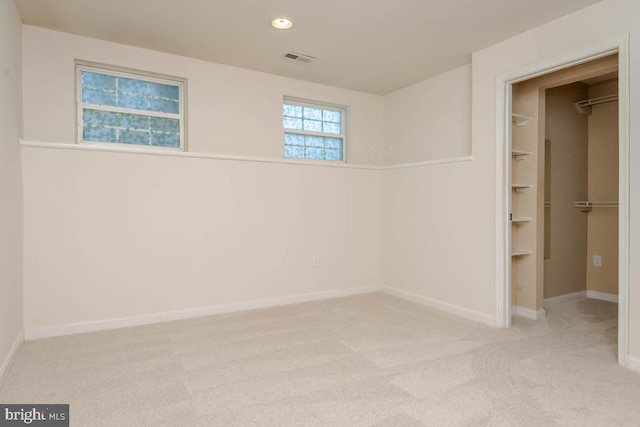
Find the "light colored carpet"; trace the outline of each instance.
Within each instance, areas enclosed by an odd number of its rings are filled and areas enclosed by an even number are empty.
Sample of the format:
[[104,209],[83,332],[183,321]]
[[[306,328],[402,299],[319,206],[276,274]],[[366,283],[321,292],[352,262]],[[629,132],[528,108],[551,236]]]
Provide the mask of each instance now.
[[548,318],[536,322],[518,319],[510,330],[495,329],[434,311],[384,294],[366,295],[148,326],[25,342],[0,392],[0,403],[71,403],[71,426],[380,426],[467,426],[640,425],[640,375],[616,365],[616,303],[583,299],[547,306]]

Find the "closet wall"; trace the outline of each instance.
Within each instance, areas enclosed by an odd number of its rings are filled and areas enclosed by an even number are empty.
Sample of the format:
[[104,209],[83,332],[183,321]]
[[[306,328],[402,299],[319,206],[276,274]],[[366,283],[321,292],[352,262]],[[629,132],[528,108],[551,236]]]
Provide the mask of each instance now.
[[545,237],[549,237],[549,258],[544,260],[544,299],[586,290],[587,215],[572,206],[575,200],[587,200],[587,182],[588,170],[587,166],[588,116],[577,112],[572,103],[588,98],[588,85],[579,82],[546,90],[546,112],[545,139],[549,140],[550,182],[544,182],[550,190],[549,198],[550,206],[548,210],[550,231]]
[[[603,201],[618,201],[618,102],[610,102],[592,106],[592,114],[588,116],[588,200]],[[588,232],[587,243],[586,278],[587,290],[609,294],[618,295],[618,210],[614,208],[594,208],[587,216]],[[593,84],[589,87],[588,94],[590,99],[617,93],[618,80],[614,79]],[[593,255],[599,255],[601,259],[601,267],[593,266]]]

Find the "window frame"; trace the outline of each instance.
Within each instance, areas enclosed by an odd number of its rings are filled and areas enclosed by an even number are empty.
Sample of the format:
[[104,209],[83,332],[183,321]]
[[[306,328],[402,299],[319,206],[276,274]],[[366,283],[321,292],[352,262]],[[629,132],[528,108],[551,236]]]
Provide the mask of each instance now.
[[[187,79],[180,77],[94,62],[76,59],[74,62],[75,74],[76,138],[77,144],[113,147],[123,149],[142,149],[176,151],[187,151]],[[84,141],[83,136],[83,108],[120,113],[175,119],[179,120],[180,128],[180,147],[172,147],[136,144],[127,144],[118,142]],[[83,90],[82,79],[82,71],[98,73],[113,76],[139,80],[156,83],[178,86],[179,90],[178,105],[179,113],[165,113],[146,110],[90,104],[84,103],[82,99]]]
[[[348,106],[287,96],[283,97],[282,107],[287,104],[332,111],[336,111],[341,113],[341,134],[335,134],[322,132],[301,130],[286,128],[282,125],[283,130],[282,137],[283,158],[290,161],[304,161],[338,163],[348,163],[347,148],[347,129]],[[301,135],[308,135],[342,139],[342,160],[315,159],[304,157],[286,157],[285,154],[285,133],[293,133]],[[282,122],[284,122],[284,111],[282,114]]]

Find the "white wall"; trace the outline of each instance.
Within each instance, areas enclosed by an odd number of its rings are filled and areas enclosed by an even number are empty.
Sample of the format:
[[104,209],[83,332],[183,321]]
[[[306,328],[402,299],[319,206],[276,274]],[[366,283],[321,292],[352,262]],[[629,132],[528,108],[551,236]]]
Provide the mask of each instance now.
[[469,156],[471,144],[471,90],[470,86],[471,66],[464,66],[385,96],[384,101],[385,123],[385,146],[393,146],[393,157],[384,159],[395,166],[382,172],[382,212],[383,284],[459,308],[474,318],[492,319],[493,293],[480,285],[493,280],[493,255],[485,246],[494,231],[485,225],[492,220],[487,210],[480,207],[493,203],[492,194],[485,189],[486,183],[478,180],[480,163],[475,160],[410,167],[402,167],[398,164],[428,161],[437,162]]
[[385,285],[429,299],[437,306],[488,323],[492,323],[493,314],[485,309],[492,304],[493,294],[482,288],[481,284],[492,277],[492,255],[484,245],[492,230],[487,228],[481,229],[476,226],[479,220],[490,221],[490,218],[476,218],[477,207],[487,203],[481,194],[474,160],[425,166],[384,170],[382,174],[382,236],[383,260],[382,277]]
[[[277,158],[283,158],[282,101],[284,95],[349,106],[347,156],[350,163],[374,165],[382,164],[382,97],[365,93],[336,88],[199,60],[67,34],[24,25],[24,139],[37,141],[70,143],[75,141],[75,86],[74,59],[80,59],[188,78],[188,139],[189,151]],[[369,155],[373,146],[376,155]]]
[[[25,210],[25,328],[29,329],[290,296],[300,294],[379,285],[380,180],[379,171],[294,165],[57,149],[24,148]],[[320,255],[320,268],[312,268],[312,255]]]
[[[275,298],[380,285],[380,173],[376,168],[316,166],[95,151],[23,147],[25,202],[25,326],[26,330]],[[382,141],[382,98],[246,70],[24,26],[24,132],[26,140],[72,143],[74,139],[74,58],[84,59],[186,77],[188,81],[189,151],[273,158],[282,158],[281,104],[283,95],[315,99],[350,106],[350,163],[379,164]],[[320,255],[320,268],[312,268],[311,256]],[[369,156],[369,146],[376,147],[376,157]]]
[[384,161],[386,165],[402,164],[468,156],[471,150],[471,65],[466,65],[391,93],[384,97],[384,130],[385,140]]
[[[631,98],[630,102],[631,180],[630,289],[629,307],[631,312],[630,329],[630,354],[640,355],[640,290],[638,286],[640,278],[640,231],[637,225],[640,220],[637,210],[640,199],[640,169],[634,167],[640,160],[640,153],[636,148],[637,139],[640,134],[640,78],[637,73],[640,68],[640,33],[637,28],[640,21],[640,4],[632,0],[607,0],[507,40],[473,55],[473,92],[472,96],[473,132],[473,157],[484,164],[476,179],[486,181],[486,191],[489,198],[495,187],[496,173],[495,159],[496,155],[496,77],[505,73],[544,60],[551,59],[565,53],[597,44],[626,34],[630,34],[630,82]],[[489,212],[492,218],[495,214],[495,204],[487,204],[480,209]],[[494,237],[486,241],[487,250],[493,251],[495,247]],[[481,285],[488,293],[494,285],[491,280]],[[476,224],[480,227],[494,227],[490,222]]]
[[[633,0],[607,0],[531,30],[473,54],[472,77],[472,147],[473,161],[426,166],[419,169],[396,169],[383,171],[383,282],[431,298],[435,298],[492,316],[494,312],[495,274],[494,261],[495,243],[496,141],[496,78],[510,71],[630,33],[631,59],[631,130],[631,208],[630,347],[631,355],[640,355],[640,226],[640,205],[640,169],[632,167],[640,163],[640,152],[636,146],[640,128],[640,9],[640,4]],[[440,140],[455,144],[462,153],[468,141],[461,141],[457,128],[440,135]],[[428,123],[437,124],[442,116],[423,118]],[[438,92],[434,90],[432,97],[437,98]],[[405,237],[395,236],[396,231]],[[427,98],[431,94],[419,94]]]
[[23,324],[22,317],[23,300],[22,289],[22,196],[21,165],[19,143],[21,132],[22,108],[21,85],[21,24],[14,3],[10,1],[2,1],[0,5],[0,186],[0,266],[0,381],[2,376],[7,358],[22,329]]

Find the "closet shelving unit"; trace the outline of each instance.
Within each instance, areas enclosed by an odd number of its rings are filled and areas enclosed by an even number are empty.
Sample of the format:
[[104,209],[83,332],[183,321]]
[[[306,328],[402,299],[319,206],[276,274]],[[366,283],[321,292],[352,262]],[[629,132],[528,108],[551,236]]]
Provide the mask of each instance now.
[[[517,143],[517,134],[516,129],[526,126],[533,120],[533,117],[521,114],[512,113],[512,122],[514,126],[513,143]],[[524,160],[531,157],[534,152],[517,148],[512,148],[511,154],[513,160]],[[533,217],[529,216],[513,216],[511,219],[512,224],[516,226],[521,226],[533,222]],[[523,248],[513,248],[511,254],[512,258],[516,259],[529,256],[533,254],[532,250]],[[532,184],[513,182],[512,185],[512,190],[516,193],[523,193],[533,188]],[[512,162],[512,169],[519,167]],[[518,231],[514,229],[514,234],[518,234]]]

